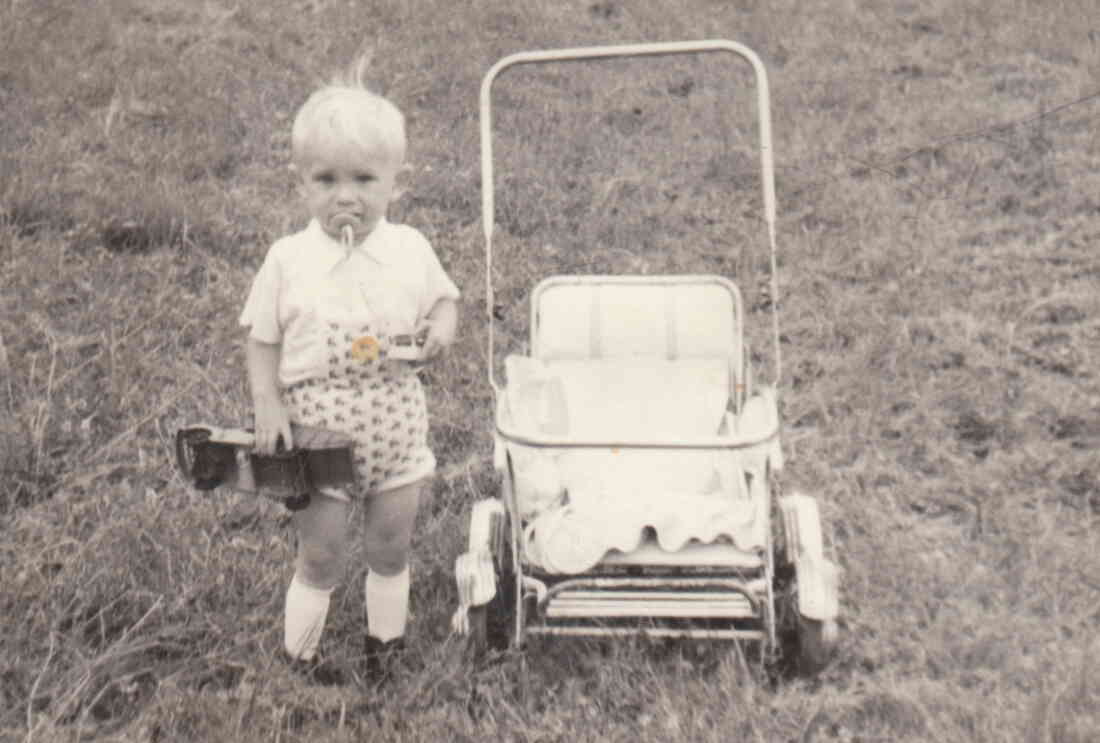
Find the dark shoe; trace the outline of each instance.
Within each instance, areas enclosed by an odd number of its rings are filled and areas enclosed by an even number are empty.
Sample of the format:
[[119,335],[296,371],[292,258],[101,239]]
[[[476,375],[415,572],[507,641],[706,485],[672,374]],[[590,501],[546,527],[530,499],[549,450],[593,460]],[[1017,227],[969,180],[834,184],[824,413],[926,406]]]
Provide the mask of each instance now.
[[292,672],[314,684],[322,686],[337,686],[345,683],[344,675],[341,669],[330,662],[319,657],[315,657],[309,660],[293,658],[284,651],[283,658]]
[[364,675],[367,682],[376,686],[381,686],[388,682],[394,674],[394,670],[405,650],[404,638],[400,637],[387,641],[383,641],[369,634],[365,636],[364,655]]

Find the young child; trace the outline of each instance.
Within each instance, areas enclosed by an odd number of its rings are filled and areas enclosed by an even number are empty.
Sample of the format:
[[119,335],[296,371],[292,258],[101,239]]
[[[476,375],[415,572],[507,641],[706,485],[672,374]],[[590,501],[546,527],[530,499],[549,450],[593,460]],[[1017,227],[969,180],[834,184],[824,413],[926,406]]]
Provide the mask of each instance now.
[[347,523],[353,500],[365,513],[365,558],[369,569],[365,584],[367,674],[382,681],[406,630],[409,595],[408,549],[423,485],[436,464],[426,441],[428,421],[423,390],[413,363],[391,357],[395,335],[423,338],[421,355],[430,360],[454,341],[459,293],[424,236],[412,227],[389,223],[385,215],[405,158],[406,139],[403,115],[392,103],[355,83],[336,83],[316,91],[299,110],[292,129],[292,159],[311,220],[306,228],[275,242],[255,278],[239,322],[248,328],[247,361],[254,406],[256,446],[261,453],[273,453],[279,439],[292,448],[290,421],[345,432],[355,439],[356,488],[316,492],[309,506],[294,516],[299,541],[295,570],[286,594],[284,644],[291,664],[323,681],[336,670],[319,658],[318,648],[333,588],[343,573],[349,542]]

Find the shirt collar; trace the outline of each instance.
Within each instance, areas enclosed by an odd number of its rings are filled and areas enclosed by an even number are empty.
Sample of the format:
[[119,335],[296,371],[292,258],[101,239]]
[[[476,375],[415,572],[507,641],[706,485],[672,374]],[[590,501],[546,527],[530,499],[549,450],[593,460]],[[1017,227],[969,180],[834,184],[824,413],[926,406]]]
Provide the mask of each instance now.
[[[391,223],[383,216],[371,232],[358,244],[352,246],[351,252],[362,255],[381,265],[387,265],[392,263],[392,258],[388,254],[385,235]],[[312,219],[307,228],[314,236],[317,243],[322,246],[322,255],[318,255],[318,260],[324,261],[326,270],[331,270],[347,257],[348,253],[343,244],[330,236],[323,230],[317,219]]]

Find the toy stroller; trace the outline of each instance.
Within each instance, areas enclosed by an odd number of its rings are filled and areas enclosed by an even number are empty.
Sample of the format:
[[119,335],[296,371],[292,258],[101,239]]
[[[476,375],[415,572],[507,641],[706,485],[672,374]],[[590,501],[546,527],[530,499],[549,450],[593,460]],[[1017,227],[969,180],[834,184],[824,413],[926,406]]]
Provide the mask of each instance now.
[[736,284],[720,276],[554,276],[539,282],[531,297],[530,355],[505,358],[506,387],[494,378],[491,266],[494,213],[490,102],[493,80],[509,66],[554,61],[728,51],[750,62],[756,74],[765,218],[771,250],[775,379],[780,379],[775,271],[775,206],[768,89],[764,67],[753,50],[729,40],[567,49],[521,53],[501,59],[486,73],[481,89],[482,218],[486,241],[489,379],[495,393],[495,465],[500,477],[500,495],[475,502],[470,516],[468,551],[455,560],[460,606],[454,617],[455,630],[470,633],[478,646],[521,647],[527,635],[607,636],[636,634],[733,639],[761,644],[768,659],[779,651],[780,624],[797,632],[801,670],[814,673],[826,663],[837,641],[837,568],[825,556],[816,499],[803,493],[779,497],[771,491],[782,464],[776,386],[755,383],[744,339],[742,299]]

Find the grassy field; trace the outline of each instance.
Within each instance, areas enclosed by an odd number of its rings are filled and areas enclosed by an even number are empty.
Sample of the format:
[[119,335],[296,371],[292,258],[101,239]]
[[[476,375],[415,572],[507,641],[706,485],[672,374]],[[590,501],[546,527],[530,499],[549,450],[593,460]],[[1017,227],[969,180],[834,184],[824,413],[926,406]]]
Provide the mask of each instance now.
[[[436,3],[432,0],[326,1],[36,0],[0,6],[0,617],[0,740],[21,741],[323,740],[710,741],[1094,741],[1100,738],[1100,460],[1100,124],[1100,24],[1091,1],[731,0]],[[818,679],[775,679],[718,644],[536,642],[524,653],[471,667],[447,625],[456,600],[451,574],[471,501],[492,492],[479,200],[476,88],[487,67],[504,54],[531,48],[714,37],[741,40],[761,53],[771,78],[778,187],[785,487],[816,492],[842,576],[842,640],[837,659]],[[464,293],[462,330],[455,351],[426,370],[440,470],[415,534],[410,664],[383,692],[308,686],[276,661],[293,538],[286,514],[257,500],[191,492],[173,469],[170,438],[181,423],[250,419],[238,313],[253,273],[273,239],[304,223],[288,167],[289,121],[310,90],[362,51],[373,54],[369,81],[408,113],[411,171],[391,217],[423,229]],[[766,273],[749,76],[725,57],[530,68],[507,74],[498,90],[498,298],[506,347],[522,346],[530,285],[550,273],[716,271],[737,279],[747,294],[755,349],[767,348]],[[354,559],[334,601],[325,645],[331,655],[359,652],[363,565]]]

